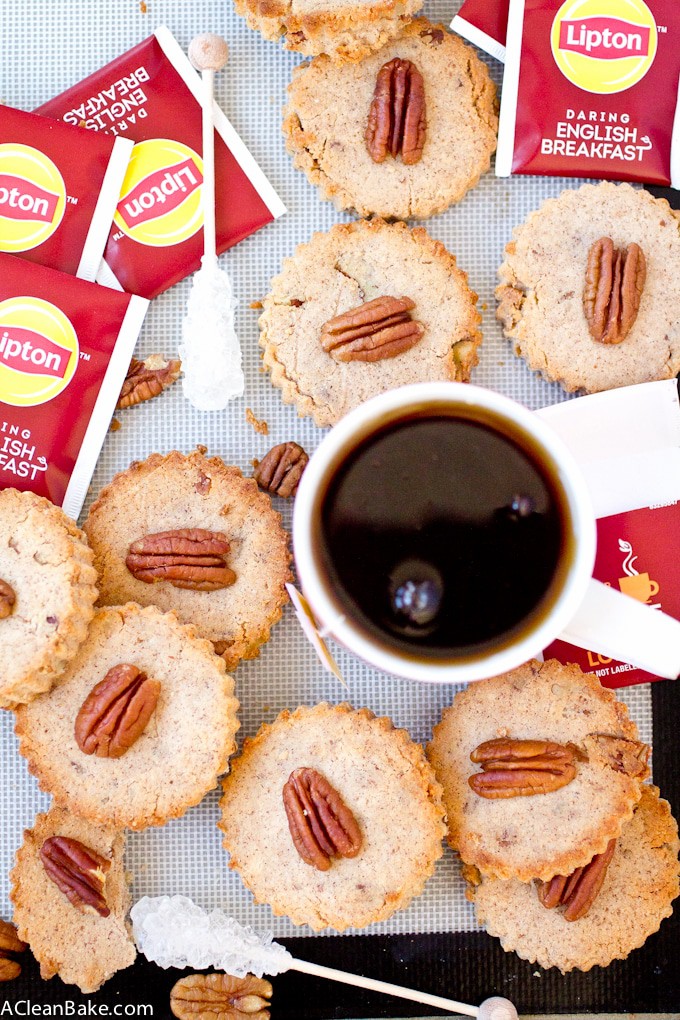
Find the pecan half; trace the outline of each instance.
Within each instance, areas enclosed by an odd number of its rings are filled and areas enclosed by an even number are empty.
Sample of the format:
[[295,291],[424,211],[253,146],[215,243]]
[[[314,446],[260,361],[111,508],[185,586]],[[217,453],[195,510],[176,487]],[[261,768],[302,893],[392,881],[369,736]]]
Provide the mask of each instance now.
[[4,619],[10,616],[13,611],[16,599],[14,589],[5,581],[0,578],[0,620]]
[[489,740],[479,745],[470,755],[471,761],[481,764],[483,771],[469,777],[468,782],[475,793],[486,798],[506,798],[518,796],[528,796],[552,792],[568,784],[576,775],[575,760],[578,754],[575,748],[544,740],[519,740],[505,737]]
[[18,977],[21,972],[21,965],[14,957],[23,953],[28,948],[27,944],[18,938],[15,926],[9,922],[0,919],[0,982],[10,981]]
[[425,330],[421,323],[412,319],[410,313],[416,304],[409,298],[379,297],[330,319],[321,328],[321,342],[323,347],[335,360],[345,362],[354,360],[372,362],[397,356],[413,347],[422,337]]
[[79,841],[69,837],[56,836],[48,838],[43,844],[38,854],[48,876],[75,907],[82,912],[94,911],[103,917],[109,916],[110,910],[106,902],[104,891],[106,875],[111,865],[110,861]]
[[611,839],[603,853],[593,857],[589,864],[576,870],[569,876],[554,876],[550,881],[538,883],[537,890],[539,900],[548,910],[564,905],[563,918],[568,921],[576,921],[583,917],[591,908],[601,889],[609,865],[613,856],[616,845],[616,839]]
[[390,155],[395,158],[400,154],[403,164],[410,165],[417,163],[422,157],[427,128],[425,90],[422,74],[411,61],[396,57],[382,66],[378,74],[365,131],[365,142],[368,153],[374,162],[381,163]]
[[100,757],[119,758],[135,743],[146,727],[157,703],[161,687],[160,682],[150,678],[132,664],[119,664],[108,671],[103,680],[92,689],[78,712],[75,723],[75,738],[80,750],[89,755],[95,754]]
[[329,870],[332,856],[355,857],[361,849],[363,841],[361,832],[354,816],[339,794],[323,776],[310,767],[293,770],[283,788],[283,801],[293,842],[300,856],[304,862],[322,871]]
[[602,237],[591,246],[588,255],[583,301],[584,311],[590,333],[594,340],[607,344],[617,344],[622,342],[630,331],[637,317],[646,278],[646,261],[641,248],[633,242],[625,249],[615,249],[611,237]]
[[269,1020],[269,1001],[272,995],[272,985],[267,981],[249,974],[242,978],[237,978],[225,973],[191,974],[179,980],[172,988],[170,994],[170,1005],[173,1015],[180,1020],[241,1020],[244,1016],[251,1020]]
[[229,551],[230,545],[224,534],[196,528],[167,531],[149,535],[131,544],[126,559],[126,567],[136,579],[146,583],[166,581],[178,588],[205,591],[214,591],[232,585],[236,579],[235,573],[226,565],[225,556]]
[[295,496],[301,476],[309,460],[308,455],[300,445],[291,441],[274,446],[255,466],[254,477],[260,487],[266,491],[284,497]]
[[181,362],[177,360],[166,361],[161,355],[153,355],[143,361],[133,358],[130,365],[115,409],[121,409],[141,403],[158,395],[178,379],[181,369]]

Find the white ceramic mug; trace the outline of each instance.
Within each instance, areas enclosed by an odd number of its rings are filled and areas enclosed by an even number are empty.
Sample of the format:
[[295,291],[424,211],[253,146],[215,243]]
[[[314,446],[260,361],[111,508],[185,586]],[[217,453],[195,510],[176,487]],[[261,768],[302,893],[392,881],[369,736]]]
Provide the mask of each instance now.
[[[543,650],[554,638],[636,665],[658,676],[677,677],[680,672],[680,622],[592,579],[596,547],[596,523],[587,486],[575,459],[552,428],[522,405],[493,391],[466,384],[437,382],[411,385],[383,393],[350,412],[326,436],[307,465],[296,496],[293,525],[294,556],[302,589],[321,629],[371,665],[394,675],[429,682],[467,682],[493,676],[515,667]],[[341,601],[322,564],[318,544],[323,498],[332,477],[362,441],[411,414],[464,416],[474,421],[478,410],[481,422],[491,416],[501,427],[507,423],[507,436],[526,436],[529,444],[538,451],[561,489],[567,533],[563,546],[569,550],[568,562],[558,563],[551,591],[549,608],[511,639],[501,635],[496,644],[476,654],[442,660],[408,655],[378,640],[348,614],[347,600]]]

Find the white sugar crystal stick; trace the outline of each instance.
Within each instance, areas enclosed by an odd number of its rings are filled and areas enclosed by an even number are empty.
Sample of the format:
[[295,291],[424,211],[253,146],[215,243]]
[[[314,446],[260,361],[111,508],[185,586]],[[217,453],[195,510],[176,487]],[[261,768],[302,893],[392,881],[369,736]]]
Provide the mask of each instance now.
[[204,226],[204,253],[201,267],[194,276],[183,323],[180,350],[183,372],[183,393],[199,411],[223,410],[230,400],[243,394],[244,386],[241,351],[234,325],[234,302],[229,276],[218,266],[216,244],[215,207],[214,134],[213,106],[214,102],[214,74],[226,64],[228,52],[226,42],[216,35],[207,34],[194,37],[189,48],[189,57],[196,68],[202,72],[202,124],[203,168],[202,207]]
[[242,978],[248,972],[260,977],[265,973],[272,976],[288,970],[293,970],[424,1004],[480,1020],[519,1020],[514,1004],[505,998],[493,997],[486,1000],[477,1008],[453,1000],[293,958],[284,947],[273,941],[271,933],[260,936],[250,928],[242,926],[219,910],[208,913],[184,896],[154,898],[144,897],[135,904],[131,911],[134,938],[141,953],[161,967],[205,969],[211,967]]

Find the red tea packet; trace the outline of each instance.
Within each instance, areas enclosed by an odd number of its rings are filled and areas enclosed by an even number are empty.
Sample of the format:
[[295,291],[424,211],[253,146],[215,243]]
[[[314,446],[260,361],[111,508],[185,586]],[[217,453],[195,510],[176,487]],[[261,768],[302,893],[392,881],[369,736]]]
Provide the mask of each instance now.
[[502,62],[505,60],[505,44],[508,21],[509,0],[465,0],[449,26],[463,37]]
[[[169,30],[162,27],[155,34],[72,88],[39,108],[40,113],[71,123],[81,123],[93,132],[104,131],[136,141],[115,214],[99,281],[151,299],[199,268],[203,249],[201,198],[202,171],[201,80]],[[284,205],[221,110],[215,105],[216,230],[218,253],[224,251],[286,211]]]
[[496,167],[496,175],[531,174],[638,181],[663,186],[680,187],[680,2],[672,0],[511,0]]
[[[680,558],[677,551],[680,532],[680,403],[675,379],[612,390],[545,408],[538,413],[557,430],[579,462],[589,488],[597,517],[597,553],[593,577],[648,605],[650,612],[661,611],[680,620]],[[620,687],[660,679],[641,669],[557,639],[544,650],[544,656],[578,664],[583,671],[596,674],[605,687]]]
[[74,519],[78,516],[127,371],[148,302],[0,252],[0,488],[13,487],[46,496]]
[[[668,506],[635,510],[599,519],[597,523],[598,541],[594,577],[657,610],[680,620],[680,558],[677,554],[677,537],[680,533],[680,501]],[[545,649],[544,656],[578,664],[584,672],[594,672],[604,686],[615,688],[660,679],[634,666],[574,646],[558,639]]]
[[0,104],[0,250],[91,281],[96,277],[133,146],[127,139],[93,135],[82,128],[56,123],[51,119]]

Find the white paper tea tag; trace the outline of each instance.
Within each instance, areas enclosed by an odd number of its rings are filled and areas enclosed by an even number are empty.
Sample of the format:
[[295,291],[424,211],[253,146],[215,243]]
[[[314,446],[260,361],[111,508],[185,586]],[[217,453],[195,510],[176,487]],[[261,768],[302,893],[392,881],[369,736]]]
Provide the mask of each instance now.
[[318,628],[317,623],[310,606],[306,599],[292,583],[286,583],[286,587],[299,622],[304,633],[310,643],[315,650],[320,661],[326,670],[330,672],[346,687],[348,687]]

